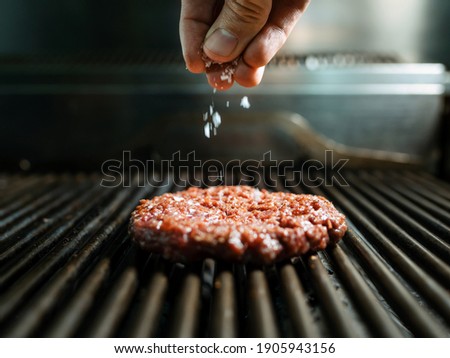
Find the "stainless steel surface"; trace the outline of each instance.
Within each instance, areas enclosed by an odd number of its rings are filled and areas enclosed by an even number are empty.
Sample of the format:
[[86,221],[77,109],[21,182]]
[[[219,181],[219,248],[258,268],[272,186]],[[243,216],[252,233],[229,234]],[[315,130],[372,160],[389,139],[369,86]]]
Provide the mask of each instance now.
[[392,53],[398,55],[406,62],[439,62],[450,66],[450,48],[448,41],[450,30],[447,25],[450,12],[450,3],[446,0],[343,0],[339,1],[329,0],[312,1],[308,9],[295,29],[286,47],[287,51],[321,52],[326,51],[361,50],[376,52]]
[[154,151],[159,159],[168,160],[173,159],[174,144],[166,138],[176,138],[176,147],[181,153],[181,157],[186,158],[191,154],[193,160],[210,160],[219,161],[225,164],[235,161],[259,161],[263,164],[267,164],[271,161],[291,161],[295,159],[303,161],[311,160],[331,164],[330,160],[335,162],[345,161],[345,166],[355,168],[366,168],[375,167],[382,168],[406,166],[413,167],[425,167],[427,159],[417,155],[347,146],[336,142],[314,131],[305,119],[296,113],[270,111],[262,112],[251,111],[240,113],[233,111],[225,111],[221,114],[225,119],[217,131],[221,133],[212,140],[205,137],[203,133],[198,131],[197,124],[198,120],[195,113],[178,113],[162,118],[152,125],[158,128],[157,132],[145,131],[136,143],[150,141],[153,145]]
[[262,86],[254,90],[255,96],[262,93],[270,94],[270,101],[264,106],[260,105],[258,96],[252,101],[263,110],[269,110],[269,102],[272,109],[282,109],[298,113],[307,119],[313,129],[319,133],[339,143],[359,148],[364,148],[421,155],[427,158],[431,158],[432,147],[439,129],[443,103],[442,96],[444,90],[443,85],[445,68],[441,65],[389,64],[377,64],[373,65],[360,65],[347,67],[333,66],[315,71],[311,70],[301,71],[290,70],[288,66],[267,73]]
[[[0,113],[5,120],[5,128],[0,134],[0,160],[17,163],[24,158],[30,161],[32,167],[63,165],[84,168],[89,165],[98,169],[105,160],[122,157],[122,151],[129,150],[144,160],[152,156],[154,145],[148,138],[158,134],[160,121],[182,112],[190,115],[191,133],[202,134],[202,114],[212,102],[222,115],[223,123],[245,117],[245,111],[238,105],[243,95],[250,97],[251,112],[268,112],[288,111],[302,115],[314,131],[338,143],[352,147],[404,154],[419,157],[426,161],[430,169],[436,166],[436,138],[439,132],[445,69],[440,64],[359,63],[337,64],[308,68],[308,57],[284,57],[268,67],[263,83],[252,90],[236,87],[224,93],[213,94],[203,77],[189,74],[178,57],[172,53],[145,57],[133,56],[118,59],[106,57],[64,57],[49,63],[32,57],[22,62],[17,60],[0,65]],[[172,153],[179,150],[176,143],[172,142]],[[211,143],[221,138],[220,128],[217,136]],[[291,160],[299,156],[293,151]],[[231,107],[225,107],[228,100]]]

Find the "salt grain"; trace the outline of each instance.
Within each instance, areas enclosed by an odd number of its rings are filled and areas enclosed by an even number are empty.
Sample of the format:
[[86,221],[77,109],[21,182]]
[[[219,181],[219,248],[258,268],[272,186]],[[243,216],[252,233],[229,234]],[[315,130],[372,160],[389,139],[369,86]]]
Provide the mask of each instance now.
[[204,131],[205,137],[210,138],[210,127],[209,123],[206,123],[204,127]]
[[229,107],[229,101],[226,101],[226,107]]
[[250,104],[247,96],[245,96],[241,99],[240,106],[246,109],[250,108],[251,105]]
[[206,121],[207,121],[208,117],[208,112],[205,112],[203,115],[203,120]]
[[216,111],[212,116],[212,121],[215,128],[219,127],[221,123],[221,118],[220,114]]

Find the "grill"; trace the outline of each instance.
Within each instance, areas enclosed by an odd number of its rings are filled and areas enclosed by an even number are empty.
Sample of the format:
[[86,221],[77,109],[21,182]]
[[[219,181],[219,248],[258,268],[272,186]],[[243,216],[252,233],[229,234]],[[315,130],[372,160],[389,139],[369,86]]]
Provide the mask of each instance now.
[[[158,256],[142,252],[131,243],[127,233],[128,218],[139,199],[184,188],[180,183],[168,177],[164,186],[138,185],[138,178],[128,186],[102,188],[100,175],[77,174],[5,174],[0,177],[0,330],[2,337],[352,337],[449,337],[450,330],[450,186],[422,171],[398,170],[347,170],[339,183],[317,185],[317,179],[330,183],[334,173],[316,172],[312,183],[307,178],[308,172],[287,172],[260,186],[267,189],[311,193],[327,196],[348,216],[349,231],[338,245],[319,253],[268,266],[233,264],[208,259],[190,265],[169,262]],[[222,180],[227,184],[237,184],[241,178],[226,172]],[[245,175],[248,184],[257,185],[255,178]]]

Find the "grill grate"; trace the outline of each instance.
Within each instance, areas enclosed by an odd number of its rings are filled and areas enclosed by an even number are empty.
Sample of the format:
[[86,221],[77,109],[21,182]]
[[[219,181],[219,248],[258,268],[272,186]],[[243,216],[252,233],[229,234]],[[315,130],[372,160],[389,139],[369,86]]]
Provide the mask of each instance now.
[[[279,337],[448,337],[450,332],[450,186],[426,174],[406,171],[350,171],[343,175],[350,186],[313,186],[306,182],[291,188],[284,185],[290,173],[267,186],[267,190],[287,190],[324,195],[348,216],[349,230],[341,244],[320,253],[269,266],[230,264],[209,259],[189,265],[168,262],[157,256],[145,254],[132,245],[127,234],[128,217],[139,199],[182,189],[178,186],[140,187],[135,183],[129,187],[103,188],[98,175],[1,175],[0,183],[0,335],[16,337],[164,337]],[[231,173],[225,173],[225,181],[232,184]],[[252,177],[244,176],[252,184]]]

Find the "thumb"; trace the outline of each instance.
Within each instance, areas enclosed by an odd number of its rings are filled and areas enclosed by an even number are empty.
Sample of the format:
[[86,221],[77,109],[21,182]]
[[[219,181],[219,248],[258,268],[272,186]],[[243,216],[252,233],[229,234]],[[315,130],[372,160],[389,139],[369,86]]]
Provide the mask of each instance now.
[[206,55],[212,60],[220,63],[232,61],[239,56],[250,42],[258,33],[266,23],[270,14],[272,5],[272,0],[225,0],[224,5],[219,15],[206,35],[203,50]]

